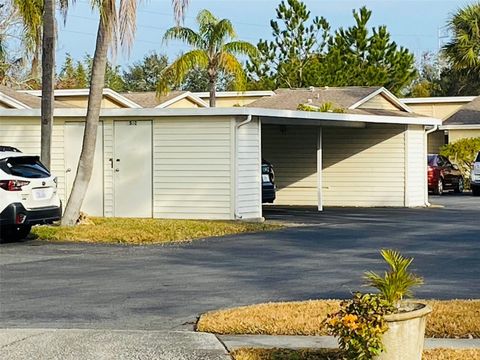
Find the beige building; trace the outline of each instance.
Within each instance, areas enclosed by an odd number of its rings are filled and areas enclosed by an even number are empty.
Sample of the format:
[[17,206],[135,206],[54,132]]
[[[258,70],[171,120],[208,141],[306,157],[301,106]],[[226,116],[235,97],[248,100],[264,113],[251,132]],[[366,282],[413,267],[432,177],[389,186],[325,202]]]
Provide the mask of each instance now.
[[[100,216],[209,219],[257,219],[262,217],[261,182],[262,157],[271,162],[275,168],[279,205],[312,205],[321,210],[325,206],[386,206],[405,207],[424,206],[428,204],[426,177],[426,129],[442,124],[438,119],[417,115],[385,89],[353,87],[281,90],[248,102],[247,106],[209,108],[202,97],[186,92],[172,94],[163,99],[153,94],[128,94],[104,93],[105,106],[101,111],[93,175],[83,208],[86,213]],[[67,94],[57,91],[52,153],[52,171],[58,178],[59,193],[64,203],[70,193],[78,162],[84,126],[85,106],[69,100],[67,96],[80,97],[78,93]],[[40,103],[36,93],[21,93],[0,87],[0,144],[14,146],[27,153],[38,154],[40,145]],[[308,105],[313,109],[321,107],[329,102],[336,112],[298,111],[298,105]]]
[[[472,96],[460,96],[456,97],[436,97],[414,98],[405,98],[400,100],[416,113],[425,116],[438,118],[445,121],[456,114],[462,107],[466,106],[476,98]],[[480,136],[480,133],[471,128],[454,129],[449,127],[441,126],[438,131],[431,133],[428,138],[428,153],[438,153],[441,147],[447,143],[452,142],[464,137],[473,137]]]

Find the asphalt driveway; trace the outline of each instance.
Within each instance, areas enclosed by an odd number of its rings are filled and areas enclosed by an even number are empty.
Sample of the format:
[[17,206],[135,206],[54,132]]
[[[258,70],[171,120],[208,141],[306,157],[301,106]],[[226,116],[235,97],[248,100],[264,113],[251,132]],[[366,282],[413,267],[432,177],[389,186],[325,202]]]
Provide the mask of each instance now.
[[425,278],[426,285],[417,291],[417,296],[427,298],[480,298],[480,197],[446,195],[431,199],[432,203],[446,206],[426,209],[328,209],[322,213],[304,209],[266,209],[268,219],[285,221],[302,225],[275,232],[210,239],[182,245],[137,247],[29,242],[0,245],[0,327],[43,328],[97,328],[170,330],[191,329],[198,314],[213,309],[269,301],[347,297],[351,291],[361,288],[362,271],[383,269],[378,254],[379,248],[395,248],[415,258],[414,269]]

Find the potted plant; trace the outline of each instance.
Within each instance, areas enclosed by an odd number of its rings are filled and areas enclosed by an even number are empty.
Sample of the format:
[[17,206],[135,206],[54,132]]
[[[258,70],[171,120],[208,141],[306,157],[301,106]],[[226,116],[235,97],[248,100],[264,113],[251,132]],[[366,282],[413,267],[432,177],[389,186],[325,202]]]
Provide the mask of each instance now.
[[432,311],[426,304],[410,301],[404,299],[412,296],[412,287],[423,284],[422,278],[408,271],[413,259],[404,257],[399,252],[391,250],[382,250],[381,255],[390,268],[382,276],[372,272],[365,273],[366,284],[379,290],[379,294],[367,294],[355,293],[351,300],[342,302],[340,311],[329,316],[326,323],[330,333],[338,338],[340,347],[349,359],[368,360],[421,360],[423,349],[426,316]]

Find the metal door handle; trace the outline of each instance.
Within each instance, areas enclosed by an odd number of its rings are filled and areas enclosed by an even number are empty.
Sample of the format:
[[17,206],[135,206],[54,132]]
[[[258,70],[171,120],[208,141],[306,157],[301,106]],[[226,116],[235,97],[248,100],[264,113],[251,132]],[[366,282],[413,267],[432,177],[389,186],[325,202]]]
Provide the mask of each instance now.
[[68,168],[68,170],[67,168],[65,172],[68,173],[72,171],[71,168]]
[[115,172],[119,172],[119,171],[118,167],[116,170],[115,168]]

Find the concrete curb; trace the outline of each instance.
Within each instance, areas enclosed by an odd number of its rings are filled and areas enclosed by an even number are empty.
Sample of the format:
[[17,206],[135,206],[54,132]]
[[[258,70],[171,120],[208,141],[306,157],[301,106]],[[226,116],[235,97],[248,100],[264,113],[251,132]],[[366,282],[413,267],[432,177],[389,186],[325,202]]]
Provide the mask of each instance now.
[[[261,335],[219,335],[218,337],[229,351],[244,347],[257,348],[281,348],[294,349],[309,348],[313,349],[326,348],[337,348],[338,344],[334,337],[328,336],[283,336]],[[460,349],[480,349],[480,339],[439,339],[429,338],[425,340],[425,349],[437,349],[441,348]]]

